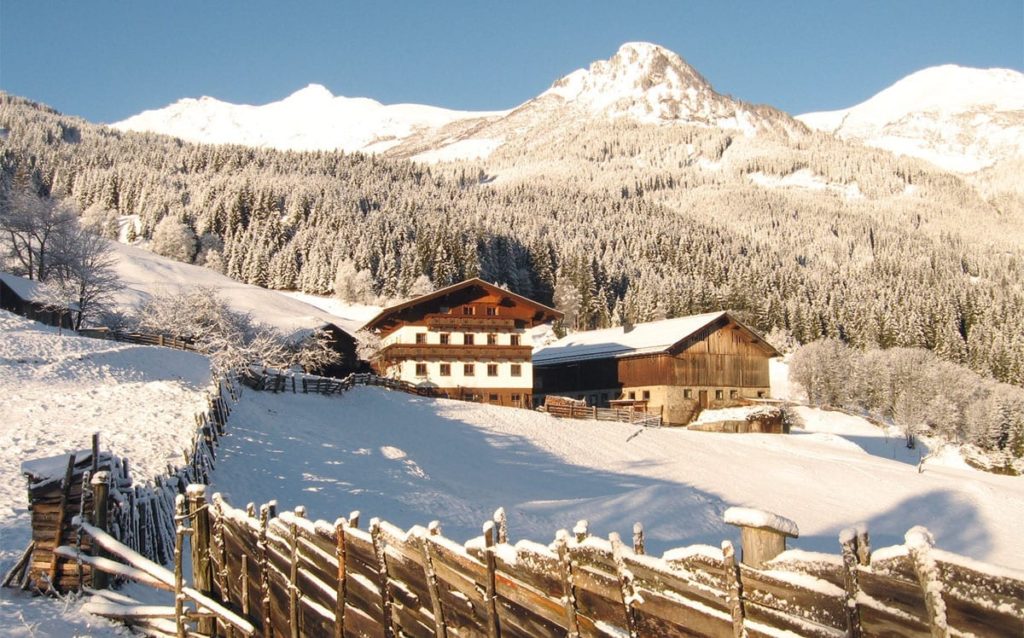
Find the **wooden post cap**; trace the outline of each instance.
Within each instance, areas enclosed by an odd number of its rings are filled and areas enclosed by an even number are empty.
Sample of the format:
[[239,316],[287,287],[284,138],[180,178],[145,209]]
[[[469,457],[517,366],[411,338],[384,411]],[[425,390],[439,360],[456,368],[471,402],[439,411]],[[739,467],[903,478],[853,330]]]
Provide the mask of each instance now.
[[94,474],[91,479],[90,483],[93,485],[107,485],[110,481],[110,471],[99,471]]
[[789,519],[766,511],[748,508],[732,507],[725,511],[724,518],[725,523],[741,528],[742,562],[746,565],[756,568],[762,568],[766,563],[786,550],[786,537],[796,538],[800,533],[795,522]]

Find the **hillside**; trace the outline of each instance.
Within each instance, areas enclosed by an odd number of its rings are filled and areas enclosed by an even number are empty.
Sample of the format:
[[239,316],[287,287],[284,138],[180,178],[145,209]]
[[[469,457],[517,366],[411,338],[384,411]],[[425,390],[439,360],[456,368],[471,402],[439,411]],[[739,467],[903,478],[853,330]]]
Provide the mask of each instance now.
[[[0,311],[0,433],[4,442],[0,456],[0,571],[6,572],[27,545],[31,536],[25,479],[20,473],[21,462],[88,448],[93,432],[100,432],[102,448],[130,459],[133,476],[139,484],[163,473],[167,464],[176,462],[195,434],[195,414],[207,406],[204,391],[210,383],[209,362],[201,355],[167,349],[82,338]],[[61,608],[48,599],[33,600],[17,590],[1,589],[0,594],[0,633],[7,636],[70,635],[121,635],[117,629],[103,622],[76,614],[77,605]]]
[[792,545],[807,550],[835,552],[840,529],[862,521],[868,523],[874,547],[901,543],[907,528],[922,523],[934,533],[939,547],[1017,569],[1024,569],[1024,560],[1016,550],[1017,527],[1024,513],[1024,484],[1019,479],[979,473],[947,457],[926,461],[923,473],[918,472],[919,455],[860,418],[802,408],[805,427],[788,436],[715,434],[674,429],[643,429],[617,423],[558,420],[542,413],[453,401],[424,399],[373,388],[358,388],[340,397],[247,393],[232,417],[232,436],[225,439],[212,486],[235,504],[277,498],[282,510],[305,504],[311,517],[331,520],[359,509],[365,520],[377,516],[403,527],[439,519],[447,536],[464,541],[479,534],[480,526],[500,506],[507,508],[511,536],[548,543],[558,528],[571,529],[578,519],[588,519],[593,533],[603,536],[614,530],[628,537],[634,522],[643,521],[650,553],[692,543],[718,544],[739,534],[721,521],[723,511],[733,504],[768,509],[797,521],[802,536]]
[[[1017,328],[1024,320],[1024,201],[1013,189],[1012,173],[988,169],[984,187],[920,161],[805,131],[775,111],[750,110],[767,124],[752,134],[684,120],[666,124],[642,123],[629,116],[566,121],[566,126],[541,126],[495,150],[484,163],[456,163],[431,166],[358,154],[285,152],[236,146],[194,145],[154,134],[122,133],[59,114],[18,98],[0,95],[0,126],[11,130],[0,151],[6,184],[20,168],[29,172],[38,192],[64,194],[104,229],[131,215],[145,240],[168,215],[185,222],[229,277],[252,285],[330,295],[340,268],[366,282],[359,301],[372,304],[406,295],[422,275],[436,288],[476,275],[565,310],[569,327],[581,329],[730,308],[759,331],[785,330],[802,343],[829,335],[857,346],[922,346],[1007,382],[1024,383],[1024,343]],[[666,94],[685,73],[686,69],[668,61],[662,69]],[[543,100],[556,114],[568,107],[558,95]],[[642,102],[613,102],[612,108],[629,110]]]

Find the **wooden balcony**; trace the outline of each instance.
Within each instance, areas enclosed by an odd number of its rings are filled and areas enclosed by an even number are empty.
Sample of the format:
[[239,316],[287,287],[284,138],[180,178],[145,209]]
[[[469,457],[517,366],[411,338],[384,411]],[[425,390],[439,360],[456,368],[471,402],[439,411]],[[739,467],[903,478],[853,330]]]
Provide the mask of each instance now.
[[497,361],[498,360],[523,361],[527,362],[531,360],[532,346],[440,344],[392,344],[381,349],[378,357],[382,360],[390,361],[422,359],[477,360]]
[[506,330],[512,330],[524,326],[523,322],[510,317],[478,315],[427,314],[424,319],[427,327],[431,329],[464,332],[472,331],[487,332]]

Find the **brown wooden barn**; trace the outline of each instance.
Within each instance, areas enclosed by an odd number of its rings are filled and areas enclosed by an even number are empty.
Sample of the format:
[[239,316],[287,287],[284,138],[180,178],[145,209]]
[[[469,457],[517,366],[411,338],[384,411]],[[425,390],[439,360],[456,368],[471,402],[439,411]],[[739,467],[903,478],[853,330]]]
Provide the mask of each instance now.
[[0,308],[39,322],[52,326],[73,329],[75,308],[56,309],[41,301],[40,286],[38,282],[4,272],[0,272]]
[[728,406],[745,399],[766,398],[770,396],[769,359],[781,354],[758,334],[726,312],[716,312],[628,326],[572,334],[533,353],[535,402],[545,395],[560,395],[586,400],[588,404],[606,408],[610,403],[644,405],[649,412],[661,413],[665,424],[678,425],[689,423],[703,408]]

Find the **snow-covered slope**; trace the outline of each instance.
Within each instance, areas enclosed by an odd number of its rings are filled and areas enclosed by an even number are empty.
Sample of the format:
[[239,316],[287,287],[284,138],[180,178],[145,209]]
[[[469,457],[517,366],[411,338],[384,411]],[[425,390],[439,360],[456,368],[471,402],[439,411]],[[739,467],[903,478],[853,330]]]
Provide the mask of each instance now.
[[312,84],[280,101],[258,106],[232,104],[209,97],[183,99],[162,109],[149,110],[112,125],[124,131],[147,131],[167,134],[194,142],[238,144],[287,150],[332,150],[382,152],[415,134],[437,129],[458,120],[500,117],[504,113],[458,111],[416,104],[384,105],[372,99],[335,96],[322,85]]
[[875,547],[901,543],[908,528],[922,523],[934,533],[939,547],[1017,569],[1024,569],[1024,556],[1018,550],[1019,523],[1024,519],[1024,481],[929,461],[919,474],[917,453],[862,419],[843,414],[800,408],[805,427],[788,436],[716,434],[672,428],[643,429],[619,423],[562,420],[537,412],[455,401],[426,399],[374,388],[357,388],[341,396],[247,393],[231,417],[231,436],[224,438],[212,484],[236,505],[277,498],[283,510],[305,504],[311,516],[331,520],[358,508],[365,518],[378,516],[404,527],[440,519],[446,535],[463,541],[476,535],[498,505],[507,508],[512,535],[548,543],[559,528],[571,528],[578,519],[589,519],[593,533],[605,536],[612,531],[628,535],[634,522],[643,521],[651,553],[698,542],[715,544],[738,533],[721,519],[729,506],[758,507],[795,520],[802,531],[797,548],[835,553],[841,528],[867,521]]
[[172,260],[138,247],[117,243],[113,244],[116,257],[115,269],[125,287],[117,295],[117,303],[125,308],[133,307],[154,293],[172,291],[199,286],[214,288],[237,311],[250,314],[259,322],[275,328],[286,334],[314,328],[328,322],[336,324],[354,334],[366,321],[361,317],[371,311],[359,306],[354,313],[346,313],[346,307],[339,305],[333,306],[334,314],[286,294],[239,282],[212,270]]
[[897,153],[920,157],[949,170],[964,172],[973,172],[1005,159],[1024,156],[1024,74],[1010,69],[978,69],[946,65],[925,69],[909,75],[866,101],[850,108],[836,111],[809,113],[796,117],[808,126]]
[[[31,537],[25,480],[19,472],[21,462],[87,448],[93,432],[100,432],[102,448],[131,459],[132,472],[139,484],[163,472],[167,463],[180,461],[180,454],[195,434],[195,414],[207,407],[204,391],[210,382],[208,359],[195,353],[84,338],[0,311],[0,452],[0,573],[6,573]],[[57,604],[46,598],[35,600],[19,591],[0,589],[0,636],[89,636],[123,635],[100,619],[77,616],[71,603]]]

